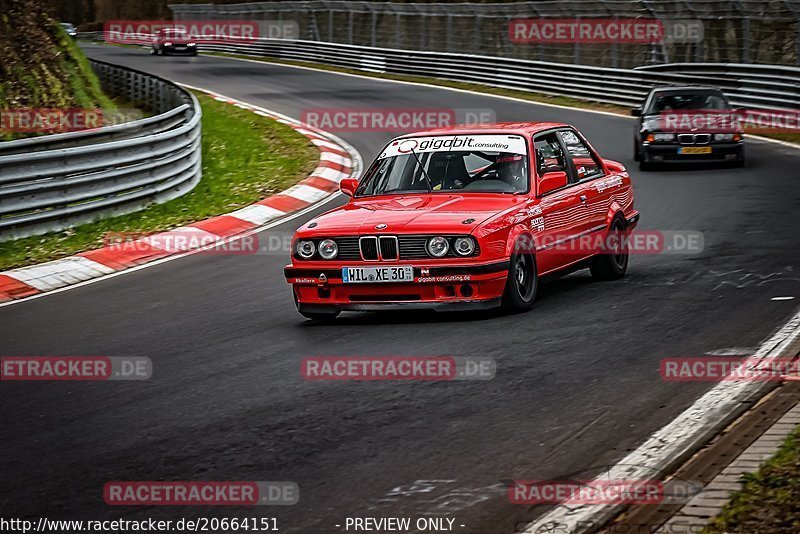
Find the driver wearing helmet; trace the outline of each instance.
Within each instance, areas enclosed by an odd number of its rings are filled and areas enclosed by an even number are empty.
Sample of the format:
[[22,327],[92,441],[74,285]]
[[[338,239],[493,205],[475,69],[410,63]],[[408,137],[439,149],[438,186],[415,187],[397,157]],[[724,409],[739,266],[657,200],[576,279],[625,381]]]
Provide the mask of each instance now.
[[520,155],[505,155],[498,158],[496,162],[497,166],[497,174],[498,178],[511,186],[516,191],[525,191],[527,188],[527,181],[524,162],[524,157]]

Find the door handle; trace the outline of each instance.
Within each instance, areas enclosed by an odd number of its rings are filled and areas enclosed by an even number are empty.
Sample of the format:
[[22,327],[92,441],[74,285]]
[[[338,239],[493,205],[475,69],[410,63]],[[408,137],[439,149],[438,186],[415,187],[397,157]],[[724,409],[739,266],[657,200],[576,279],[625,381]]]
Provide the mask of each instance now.
[[587,196],[585,195],[580,195],[580,199],[581,203],[585,204],[587,200]]

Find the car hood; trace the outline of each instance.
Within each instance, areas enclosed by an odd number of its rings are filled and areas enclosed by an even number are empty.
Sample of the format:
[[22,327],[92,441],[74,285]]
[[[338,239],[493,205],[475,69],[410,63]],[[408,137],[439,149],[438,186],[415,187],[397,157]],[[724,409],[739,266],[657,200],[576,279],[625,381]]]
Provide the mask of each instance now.
[[484,195],[478,194],[462,195],[439,193],[432,194],[415,194],[372,198],[356,199],[345,205],[312,220],[300,229],[300,233],[335,235],[365,235],[377,232],[384,233],[446,233],[464,234],[472,232],[475,227],[496,215],[509,209],[523,204],[526,197],[517,195],[502,194]]

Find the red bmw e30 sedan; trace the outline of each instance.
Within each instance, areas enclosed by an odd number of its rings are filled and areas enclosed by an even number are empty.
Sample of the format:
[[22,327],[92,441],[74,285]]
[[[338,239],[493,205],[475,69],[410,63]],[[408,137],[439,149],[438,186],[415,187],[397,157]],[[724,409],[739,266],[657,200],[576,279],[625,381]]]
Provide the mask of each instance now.
[[291,263],[285,267],[285,277],[292,286],[298,312],[313,320],[331,320],[342,311],[365,311],[418,308],[445,310],[503,307],[518,312],[532,307],[541,276],[588,267],[597,279],[617,279],[625,275],[628,263],[627,235],[638,223],[631,178],[622,164],[601,158],[576,128],[562,123],[502,123],[416,132],[390,141],[359,181],[348,179],[341,181],[340,190],[352,198],[347,204],[315,218],[297,230],[292,242]]

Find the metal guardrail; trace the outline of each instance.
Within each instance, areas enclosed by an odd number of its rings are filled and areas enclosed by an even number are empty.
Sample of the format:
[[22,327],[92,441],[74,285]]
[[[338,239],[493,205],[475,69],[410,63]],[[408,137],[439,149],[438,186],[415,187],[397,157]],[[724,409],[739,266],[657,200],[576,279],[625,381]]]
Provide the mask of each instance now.
[[[179,3],[168,5],[176,20],[232,19],[292,21],[298,24],[300,35],[283,37],[364,46],[497,56],[562,63],[571,63],[620,68],[631,68],[652,63],[687,62],[751,63],[800,65],[800,0],[553,0],[486,2],[459,2],[303,0],[298,1]],[[688,19],[700,22],[703,28],[701,40],[690,43],[674,42],[668,39],[661,43],[561,43],[519,44],[509,40],[509,22],[519,18],[588,20],[597,19],[656,19],[668,26],[674,22]]]
[[555,96],[564,96],[604,103],[626,106],[639,106],[649,90],[654,86],[679,84],[719,86],[736,106],[766,108],[800,109],[800,68],[796,67],[745,64],[669,64],[631,69],[614,69],[583,65],[543,62],[512,58],[368,47],[313,41],[261,39],[253,43],[203,45],[201,51],[215,51],[320,63],[370,72],[423,76],[532,92]]
[[92,60],[92,66],[107,92],[144,105],[158,115],[135,121],[91,130],[42,136],[0,143],[0,241],[60,230],[78,224],[142,209],[154,203],[162,203],[191,191],[201,179],[201,108],[191,93],[164,79],[127,68]]

